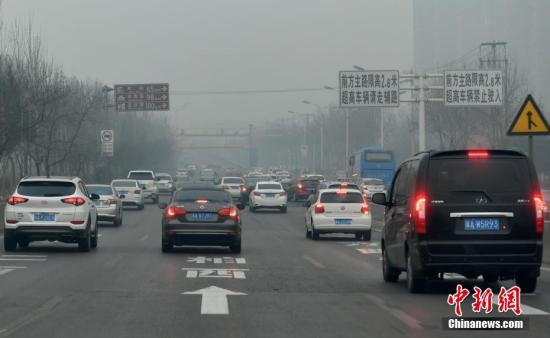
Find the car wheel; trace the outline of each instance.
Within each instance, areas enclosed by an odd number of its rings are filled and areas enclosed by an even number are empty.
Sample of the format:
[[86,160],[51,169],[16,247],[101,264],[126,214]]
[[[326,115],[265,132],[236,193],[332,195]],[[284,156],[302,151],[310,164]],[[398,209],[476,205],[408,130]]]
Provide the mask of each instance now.
[[310,230],[308,228],[306,224],[305,229],[305,234],[306,238],[312,239],[310,238],[312,238],[312,234]]
[[319,235],[320,235],[318,230],[315,229],[313,223],[312,224],[312,235],[311,235],[313,240],[319,240]]
[[419,271],[414,270],[412,263],[412,259],[410,255],[407,255],[407,285],[409,292],[414,293],[419,293],[423,291],[425,286],[425,279]]
[[363,234],[362,232],[359,232],[355,233],[355,239],[357,240],[361,240],[363,238]]
[[232,253],[241,253],[241,239],[239,239],[229,246],[230,249]]
[[15,251],[17,247],[17,241],[14,237],[6,235],[4,235],[4,250],[7,252]]
[[89,252],[91,247],[91,236],[90,231],[88,228],[85,232],[85,236],[84,237],[79,239],[78,241],[78,245],[79,251],[84,252]]
[[364,241],[370,241],[371,239],[371,230],[370,230],[363,232],[363,235],[362,236]]
[[138,205],[138,210],[144,210],[144,206],[145,205],[142,204]]
[[536,290],[538,277],[536,272],[520,271],[519,271],[516,276],[515,281],[516,279],[516,285],[522,289],[520,290],[524,293],[532,293]]
[[282,213],[287,213],[287,207],[285,206],[280,209]]
[[173,249],[173,243],[171,239],[168,239],[168,241],[162,241],[162,252],[164,253],[168,253],[172,251]]
[[98,244],[99,235],[97,223],[96,222],[95,230],[93,236],[91,236],[90,243],[90,247],[93,248],[97,248]]
[[393,283],[397,282],[399,277],[400,271],[392,267],[391,264],[388,259],[386,250],[383,250],[382,258],[382,262],[383,278],[385,282],[388,282]]

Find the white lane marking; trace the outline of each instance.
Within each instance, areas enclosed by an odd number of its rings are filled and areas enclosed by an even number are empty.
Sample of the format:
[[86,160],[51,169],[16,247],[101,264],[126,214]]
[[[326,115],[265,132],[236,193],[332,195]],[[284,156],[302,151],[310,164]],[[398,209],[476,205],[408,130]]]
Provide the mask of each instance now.
[[303,258],[310,263],[318,268],[323,269],[327,268],[321,263],[317,261],[311,257],[306,255],[304,255]]
[[41,262],[46,261],[46,259],[36,258],[0,258],[0,261],[32,261]]
[[542,265],[540,269],[547,272],[550,272],[550,268],[548,268],[543,266]]
[[0,255],[0,258],[46,258],[49,256],[45,255]]
[[24,269],[28,267],[25,266],[0,266],[0,269]]
[[229,256],[225,257],[211,257],[201,256],[198,256],[194,257],[189,257],[187,258],[187,262],[199,264],[204,264],[210,262],[216,264],[246,264],[246,259],[244,258],[237,258]]
[[383,251],[379,248],[361,248],[356,250],[364,254],[381,254],[382,252]]
[[98,237],[102,237],[103,236],[100,232],[98,235]]
[[39,307],[27,313],[14,322],[10,326],[0,329],[0,334],[4,334],[18,330],[45,315],[50,314],[53,309],[60,303],[63,302],[61,298],[56,296],[56,297],[51,298]]
[[400,320],[406,325],[410,328],[418,330],[422,328],[421,322],[404,312],[398,309],[388,306],[386,302],[382,299],[376,296],[369,294],[364,296],[369,299],[378,306],[384,310],[388,312],[396,318]]
[[13,271],[15,271],[15,269],[1,269],[0,267],[0,275],[3,275]]
[[[527,305],[523,303],[521,305],[522,315],[550,315],[550,313],[547,312]],[[494,295],[492,300],[493,304],[494,304],[498,306],[498,295]]]
[[199,290],[188,292],[183,292],[182,295],[202,295],[201,304],[201,315],[228,315],[229,313],[228,303],[227,296],[234,295],[247,295],[246,293],[236,292],[214,286],[210,286]]
[[187,271],[186,278],[219,278],[242,279],[246,279],[245,271],[249,271],[249,269],[228,269],[220,268],[222,269],[208,268],[182,268],[183,271]]
[[148,236],[147,234],[143,236],[138,240],[140,241],[144,241],[148,239],[149,238],[149,234]]

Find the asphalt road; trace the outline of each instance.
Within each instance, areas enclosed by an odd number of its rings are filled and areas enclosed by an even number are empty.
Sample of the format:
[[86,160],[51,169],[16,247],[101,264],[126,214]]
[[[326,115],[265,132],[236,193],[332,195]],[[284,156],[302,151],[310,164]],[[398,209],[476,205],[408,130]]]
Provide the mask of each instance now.
[[[544,267],[536,294],[523,296],[524,313],[537,313],[529,317],[531,327],[526,331],[442,331],[442,318],[453,316],[453,310],[446,302],[447,295],[454,292],[457,279],[432,283],[429,293],[414,295],[407,292],[403,273],[398,284],[387,284],[382,281],[378,246],[380,233],[375,231],[371,242],[357,242],[349,236],[322,237],[318,242],[305,239],[303,223],[304,207],[293,205],[287,214],[264,212],[252,214],[243,210],[243,252],[237,256],[222,248],[197,248],[177,249],[174,253],[162,254],[160,248],[160,210],[154,205],[148,205],[144,211],[126,210],[122,227],[101,226],[99,248],[89,253],[79,253],[74,245],[51,243],[33,243],[29,249],[0,256],[0,337],[320,337],[493,337],[550,337],[550,267]],[[207,301],[196,294],[182,294],[207,288],[212,286],[240,294],[226,296],[210,293]],[[224,312],[224,299],[228,301],[227,314],[201,314],[201,311]],[[376,225],[380,225],[380,209],[375,209]],[[472,315],[468,305],[463,305],[464,316]],[[472,281],[461,281],[472,287]]]

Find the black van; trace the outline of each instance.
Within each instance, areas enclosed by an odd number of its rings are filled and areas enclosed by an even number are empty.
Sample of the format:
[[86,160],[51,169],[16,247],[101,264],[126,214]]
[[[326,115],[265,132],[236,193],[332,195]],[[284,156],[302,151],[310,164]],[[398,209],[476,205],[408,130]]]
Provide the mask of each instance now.
[[381,246],[383,255],[383,277],[386,282],[396,282],[401,271],[407,271],[407,286],[411,292],[422,292],[427,280],[439,278],[444,273],[457,273],[472,279],[482,275],[486,282],[493,283],[499,280],[514,279],[523,292],[533,292],[536,288],[542,257],[545,202],[542,197],[534,166],[527,156],[519,152],[506,150],[455,150],[451,151],[432,151],[419,153],[401,164],[394,177],[388,199],[384,194],[373,194],[372,202],[386,206]]

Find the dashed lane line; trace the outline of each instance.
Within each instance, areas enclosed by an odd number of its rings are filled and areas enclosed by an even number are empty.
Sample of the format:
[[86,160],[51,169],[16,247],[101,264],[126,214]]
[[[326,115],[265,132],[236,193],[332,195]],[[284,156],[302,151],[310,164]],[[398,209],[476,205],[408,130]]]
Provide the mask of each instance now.
[[309,256],[305,255],[304,254],[303,258],[310,263],[318,268],[323,269],[327,268],[324,265],[313,258]]

